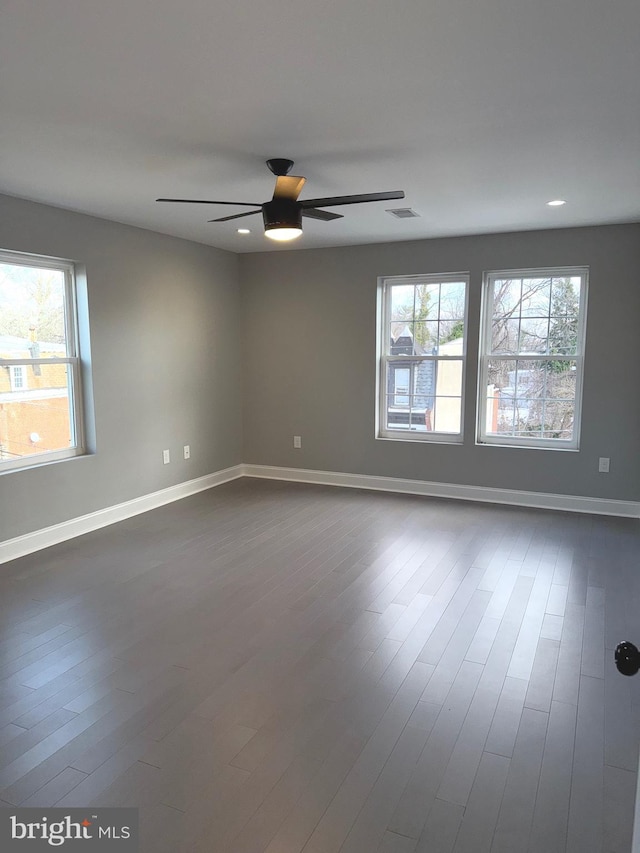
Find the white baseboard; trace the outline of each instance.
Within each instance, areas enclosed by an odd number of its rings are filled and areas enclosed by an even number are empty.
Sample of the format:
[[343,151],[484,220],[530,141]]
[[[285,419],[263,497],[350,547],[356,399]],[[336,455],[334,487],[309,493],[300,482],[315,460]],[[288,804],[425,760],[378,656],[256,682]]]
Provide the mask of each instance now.
[[237,465],[232,467],[109,507],[42,529],[11,539],[0,542],[0,564],[128,518],[243,476],[243,465]]
[[636,502],[532,492],[377,476],[247,464],[241,464],[48,527],[0,543],[0,564],[70,539],[241,477],[251,477],[382,491],[565,511],[635,518],[640,518],[640,503]]
[[640,502],[533,492],[468,485],[460,485],[390,477],[244,464],[243,476],[280,480],[403,493],[435,497],[484,502],[593,514],[640,518]]

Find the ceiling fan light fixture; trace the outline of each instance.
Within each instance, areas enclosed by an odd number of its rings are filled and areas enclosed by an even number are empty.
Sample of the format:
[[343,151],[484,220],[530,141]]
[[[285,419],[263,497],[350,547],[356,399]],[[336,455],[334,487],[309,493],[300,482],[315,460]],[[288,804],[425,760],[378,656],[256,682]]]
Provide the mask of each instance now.
[[299,237],[302,233],[302,211],[299,202],[283,198],[276,198],[264,204],[262,208],[265,234],[269,238],[278,241],[287,241]]
[[[302,235],[302,216],[326,222],[343,218],[343,215],[322,209],[328,207],[385,201],[405,198],[404,191],[366,193],[299,200],[299,196],[306,182],[306,178],[302,176],[288,175],[294,164],[292,160],[280,158],[272,158],[266,162],[269,169],[277,177],[272,199],[261,204],[254,202],[202,199],[157,198],[158,202],[225,205],[254,208],[249,211],[218,217],[208,222],[223,223],[255,215],[262,211],[265,235],[273,240],[283,242],[293,240]],[[407,207],[403,215],[419,216]],[[236,231],[240,234],[250,233],[248,229],[240,228]],[[397,215],[399,211],[391,211]]]
[[265,229],[265,235],[271,239],[282,242],[292,240],[302,235],[302,228],[287,227],[279,226]]

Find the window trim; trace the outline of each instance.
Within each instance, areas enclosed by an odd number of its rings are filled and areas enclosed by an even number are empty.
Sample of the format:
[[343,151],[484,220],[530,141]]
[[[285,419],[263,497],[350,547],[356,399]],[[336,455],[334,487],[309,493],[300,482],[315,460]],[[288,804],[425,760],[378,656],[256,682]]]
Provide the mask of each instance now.
[[[378,277],[376,349],[377,347],[375,438],[382,440],[452,444],[460,445],[464,442],[465,401],[466,383],[470,279],[469,271],[385,276]],[[386,418],[386,370],[389,360],[397,360],[397,356],[387,355],[385,351],[385,336],[390,323],[390,305],[391,283],[404,285],[429,283],[434,284],[461,281],[465,283],[463,348],[460,356],[433,355],[425,356],[411,356],[413,361],[462,361],[460,433],[454,433],[438,431],[421,432],[409,430],[392,430],[385,428]]]
[[[36,358],[0,358],[0,367],[8,367],[64,364],[68,366],[67,377],[67,386],[69,397],[70,427],[70,447],[7,460],[0,460],[0,475],[86,454],[84,414],[78,320],[77,287],[76,264],[70,260],[0,249],[0,264],[58,270],[64,274],[64,323],[67,354],[62,357]],[[26,392],[25,390],[13,391],[17,399]]]
[[[28,390],[28,386],[26,383],[26,372],[23,370],[24,366],[23,364],[14,364],[9,365],[9,372],[10,388],[12,393],[17,393]],[[19,375],[21,380],[21,384],[16,385],[16,375]],[[19,374],[15,372],[19,370]]]
[[[584,380],[584,369],[589,271],[588,266],[565,266],[485,271],[483,275],[479,342],[476,445],[575,452],[579,450],[582,418],[582,396]],[[539,361],[548,359],[572,361],[577,362],[576,386],[574,404],[574,427],[572,440],[518,437],[490,434],[486,432],[487,396],[485,390],[488,383],[488,364],[491,359],[506,359],[516,361]],[[492,338],[493,296],[491,285],[496,279],[517,278],[566,277],[575,276],[581,278],[579,312],[576,345],[576,353],[571,355],[517,354],[497,354],[489,352],[488,345]]]

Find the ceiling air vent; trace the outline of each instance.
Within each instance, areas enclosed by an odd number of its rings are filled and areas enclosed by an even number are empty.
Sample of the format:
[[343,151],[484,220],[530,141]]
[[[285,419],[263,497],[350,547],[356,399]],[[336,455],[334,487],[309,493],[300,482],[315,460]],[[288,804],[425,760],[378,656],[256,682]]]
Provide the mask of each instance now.
[[410,208],[399,208],[395,209],[390,209],[386,210],[386,212],[398,219],[418,218],[421,215]]

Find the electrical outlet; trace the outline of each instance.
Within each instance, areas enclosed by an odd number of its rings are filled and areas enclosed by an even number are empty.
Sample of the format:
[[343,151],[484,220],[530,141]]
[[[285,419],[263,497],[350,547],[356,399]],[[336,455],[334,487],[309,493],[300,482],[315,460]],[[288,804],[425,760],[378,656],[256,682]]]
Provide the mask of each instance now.
[[184,459],[186,460],[190,458],[190,446],[188,445],[184,445],[183,452],[184,450]]
[[295,436],[294,434],[293,439],[293,444],[294,448],[299,449],[301,449],[301,436]]
[[610,458],[606,457],[599,457],[599,464],[598,471],[601,473],[609,473],[610,467]]
[[170,451],[170,449],[163,450],[163,464],[169,464],[170,462]]

